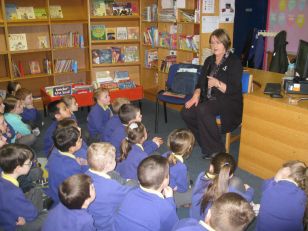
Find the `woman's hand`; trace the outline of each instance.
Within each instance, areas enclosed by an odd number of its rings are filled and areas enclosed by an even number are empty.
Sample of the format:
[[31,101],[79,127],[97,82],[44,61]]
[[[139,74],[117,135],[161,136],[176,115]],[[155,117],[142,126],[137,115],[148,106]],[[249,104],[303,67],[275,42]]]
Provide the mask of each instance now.
[[227,88],[226,84],[220,81],[214,77],[211,76],[207,76],[208,80],[208,88],[216,87],[219,90],[223,93],[227,92],[226,91],[226,87]]
[[185,108],[188,109],[192,107],[193,105],[197,107],[198,103],[199,103],[200,95],[200,89],[196,89],[198,90],[195,90],[193,97],[188,101],[185,104]]

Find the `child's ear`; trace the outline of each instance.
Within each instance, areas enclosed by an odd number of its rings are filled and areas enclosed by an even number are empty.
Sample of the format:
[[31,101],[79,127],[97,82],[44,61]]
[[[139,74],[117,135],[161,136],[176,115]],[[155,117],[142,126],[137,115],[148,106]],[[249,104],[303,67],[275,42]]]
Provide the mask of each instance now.
[[211,163],[209,167],[209,172],[212,173],[214,172],[214,167]]
[[206,224],[210,224],[211,214],[211,209],[209,209],[205,218],[205,222]]
[[58,113],[56,115],[55,113],[55,118],[58,122],[61,118],[61,115]]

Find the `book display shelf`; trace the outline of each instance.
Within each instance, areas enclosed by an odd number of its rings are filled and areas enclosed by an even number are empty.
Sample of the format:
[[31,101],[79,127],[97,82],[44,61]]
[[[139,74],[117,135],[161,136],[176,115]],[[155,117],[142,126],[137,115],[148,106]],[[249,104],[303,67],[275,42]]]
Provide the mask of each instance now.
[[[167,79],[170,66],[175,63],[191,63],[203,65],[206,51],[210,48],[208,40],[211,33],[202,33],[202,28],[207,26],[202,24],[202,16],[219,16],[219,0],[215,0],[214,13],[208,14],[204,14],[202,10],[202,0],[185,0],[171,1],[167,6],[166,1],[160,0],[145,0],[141,2],[141,10],[142,14],[141,23],[141,54],[141,83],[144,87],[145,97],[155,101],[157,91],[165,88],[165,83]],[[219,23],[219,28],[225,28],[233,41],[233,23]]]

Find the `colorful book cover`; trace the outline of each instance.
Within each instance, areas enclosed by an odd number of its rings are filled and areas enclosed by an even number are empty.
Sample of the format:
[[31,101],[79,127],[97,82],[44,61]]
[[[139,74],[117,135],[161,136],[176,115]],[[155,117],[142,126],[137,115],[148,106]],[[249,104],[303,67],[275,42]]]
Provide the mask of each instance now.
[[99,49],[95,49],[93,50],[92,51],[92,63],[95,64],[100,64],[100,50]]
[[137,27],[127,27],[127,37],[128,39],[137,40],[139,39],[139,28]]
[[128,80],[130,79],[129,74],[129,72],[127,71],[115,71],[114,74],[114,79],[116,82],[119,81],[124,80]]
[[26,20],[31,19],[35,19],[34,8],[32,7],[17,7],[16,11],[17,15],[17,18],[20,19],[24,19]]
[[59,18],[63,18],[63,14],[62,9],[60,5],[51,5],[49,6],[50,18],[54,19]]
[[106,40],[106,32],[105,25],[91,25],[91,39],[94,40]]
[[106,7],[105,0],[92,0],[92,15],[95,16],[104,16],[108,15],[106,13]]
[[122,60],[121,48],[119,47],[111,47],[112,53],[112,63],[114,63],[121,62]]
[[30,61],[29,63],[30,73],[33,74],[37,74],[41,73],[41,71],[39,61]]
[[106,28],[107,41],[108,40],[115,40],[116,38],[116,28]]
[[118,40],[127,40],[127,34],[128,36],[127,32],[127,28],[125,27],[117,27],[117,31],[116,38]]
[[25,33],[20,33],[22,34],[9,34],[8,38],[9,40],[9,47],[10,51],[11,51],[28,50],[26,35]]
[[101,49],[100,52],[100,56],[99,61],[100,59],[100,64],[107,63],[112,63],[112,50],[110,49]]
[[36,19],[47,19],[47,13],[45,8],[34,8],[34,12]]
[[139,62],[139,51],[137,46],[128,46],[124,48],[124,61],[127,62]]
[[6,15],[6,19],[9,20],[14,20],[18,19],[17,16],[16,8],[17,10],[16,4],[8,3],[6,5],[5,3]]

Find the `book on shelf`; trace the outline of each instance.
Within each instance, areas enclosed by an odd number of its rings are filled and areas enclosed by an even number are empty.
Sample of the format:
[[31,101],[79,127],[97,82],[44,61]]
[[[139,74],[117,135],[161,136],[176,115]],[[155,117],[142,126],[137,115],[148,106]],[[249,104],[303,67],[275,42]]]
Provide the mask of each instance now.
[[36,20],[37,19],[47,19],[47,13],[45,8],[34,8],[34,12]]
[[130,80],[129,73],[128,71],[115,71],[114,74],[114,81],[117,82],[126,80]]
[[177,49],[177,36],[176,34],[172,34],[167,32],[159,32],[159,46],[164,48],[173,49]]
[[158,64],[158,51],[156,50],[146,50],[145,53],[145,58],[144,63],[145,61],[145,67],[148,68],[156,68]]
[[139,38],[139,27],[127,27],[127,39],[134,40],[138,40]]
[[6,19],[9,20],[15,20],[19,18],[17,18],[17,14],[16,10],[17,8],[16,4],[10,3],[6,3],[5,5]]
[[91,39],[95,41],[106,40],[106,30],[105,25],[91,25]]
[[49,74],[51,74],[51,62],[48,58],[44,58],[43,61],[43,67],[44,73]]
[[112,4],[112,15],[115,16],[128,16],[133,14],[132,8],[132,4],[129,2],[115,2],[113,3]]
[[153,26],[146,28],[146,30],[143,34],[143,44],[146,45],[151,45],[152,47],[153,48],[157,46],[158,46],[159,42],[159,37],[158,28]]
[[117,27],[116,32],[116,39],[119,40],[127,40],[128,36],[127,29],[126,27]]
[[110,71],[98,71],[94,74],[96,75],[96,80],[99,84],[107,82],[113,82],[114,80],[112,76],[111,75]]
[[14,77],[21,77],[21,74],[19,69],[16,63],[12,60],[12,68]]
[[112,53],[112,63],[116,63],[124,61],[123,60],[123,55],[121,51],[121,47],[111,47]]
[[38,46],[40,49],[49,48],[48,37],[48,35],[44,35],[36,37],[38,38]]
[[92,15],[95,16],[105,16],[107,15],[106,8],[105,0],[92,0]]
[[125,46],[124,49],[124,62],[139,62],[139,53],[138,46]]
[[119,81],[117,84],[119,89],[128,89],[135,88],[136,86],[134,81],[130,80],[125,80],[123,81]]
[[32,7],[18,7],[16,8],[17,18],[20,19],[27,20],[31,19],[35,19],[36,17],[35,18],[34,8]]
[[26,35],[25,33],[22,33],[18,34],[10,34],[8,35],[9,45],[9,50],[12,51],[28,50],[27,40]]
[[106,28],[106,34],[107,36],[106,35],[107,40],[115,40],[116,38],[116,28],[112,27],[113,28]]
[[62,9],[60,5],[50,5],[49,8],[50,18],[53,19],[59,19],[63,18],[63,14]]
[[92,50],[92,63],[95,64],[99,64],[112,63],[112,50],[110,49],[96,49]]
[[180,35],[179,38],[179,45],[180,49],[186,50],[197,51],[199,50],[199,46],[200,36],[198,35]]
[[144,21],[153,22],[157,21],[157,5],[155,4],[151,4],[153,5],[147,6],[145,7],[143,13],[142,12],[142,17]]
[[18,62],[18,67],[20,75],[20,77],[24,77],[25,75],[25,73],[23,65],[21,61]]
[[39,61],[35,60],[33,61],[29,61],[29,65],[30,73],[33,74],[40,74],[41,72]]
[[66,32],[68,33],[60,34],[52,34],[53,48],[57,48],[74,47],[81,47],[81,36],[83,36],[78,33],[80,32]]
[[169,70],[171,66],[171,65],[176,63],[176,56],[174,55],[170,55],[166,56],[164,60],[162,60],[160,68],[160,71],[165,72],[169,72]]
[[56,73],[71,72],[77,73],[78,71],[78,67],[77,60],[71,59],[56,59],[55,62],[55,71]]
[[163,95],[168,96],[179,98],[184,99],[186,96],[187,95],[172,92],[170,91],[165,91],[163,94]]

